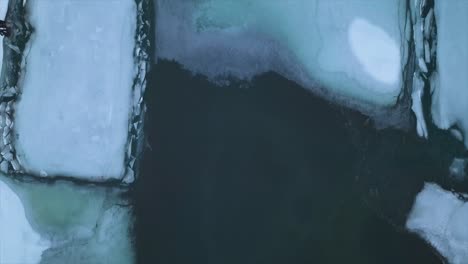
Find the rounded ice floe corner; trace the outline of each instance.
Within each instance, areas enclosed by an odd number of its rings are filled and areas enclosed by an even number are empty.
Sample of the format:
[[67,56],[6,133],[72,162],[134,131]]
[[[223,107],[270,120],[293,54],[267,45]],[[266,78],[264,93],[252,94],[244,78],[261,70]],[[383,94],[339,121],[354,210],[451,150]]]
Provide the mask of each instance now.
[[445,190],[435,184],[430,184],[426,183],[423,189],[417,196],[407,220],[406,227],[409,231],[416,233],[430,244],[443,256],[451,263],[461,264],[468,256],[468,227],[466,224],[468,220],[468,203],[466,203],[466,195]]
[[126,173],[124,177],[123,178],[122,182],[125,184],[130,184],[134,182],[135,178],[135,174],[132,168],[127,167]]

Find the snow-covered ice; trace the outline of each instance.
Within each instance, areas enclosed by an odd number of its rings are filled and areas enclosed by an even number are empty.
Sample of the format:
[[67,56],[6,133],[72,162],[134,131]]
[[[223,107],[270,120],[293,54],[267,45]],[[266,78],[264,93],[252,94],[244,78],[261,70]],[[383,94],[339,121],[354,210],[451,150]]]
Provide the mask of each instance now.
[[193,71],[205,74],[211,77],[230,74],[242,78],[249,78],[254,75],[269,70],[274,70],[311,88],[316,87],[317,82],[333,94],[361,101],[385,105],[394,104],[402,88],[402,70],[407,58],[407,51],[405,23],[407,19],[404,1],[385,0],[381,1],[356,0],[350,1],[310,0],[284,1],[256,0],[204,0],[200,1],[162,0],[157,2],[157,54],[159,58],[174,59]]
[[426,183],[423,189],[416,197],[412,210],[407,219],[406,226],[409,230],[416,233],[426,240],[445,257],[453,264],[464,264],[468,258],[468,203],[453,193],[445,190],[433,183]]
[[42,252],[50,246],[50,242],[46,239],[41,238],[40,236],[33,228],[26,217],[25,208],[18,196],[3,179],[1,175],[0,182],[0,263],[39,263]]
[[437,64],[438,78],[433,79],[434,92],[432,98],[432,115],[434,123],[440,128],[445,129],[457,128],[462,135],[465,146],[468,147],[468,138],[466,134],[468,130],[468,30],[465,25],[468,25],[468,1],[462,0],[440,1],[435,1],[435,15],[437,27]]
[[[134,254],[131,233],[133,219],[127,201],[121,197],[122,191],[116,188],[102,187],[93,185],[85,186],[63,181],[46,184],[29,180],[20,181],[0,175],[0,246],[2,251],[0,263],[55,263],[119,263],[126,264],[134,262]],[[22,258],[28,261],[8,261]]]
[[37,175],[62,176],[69,176],[96,181],[123,178],[125,170],[124,163],[129,123],[133,80],[135,73],[135,65],[133,54],[135,43],[136,17],[136,5],[134,0],[111,0],[89,1],[65,0],[30,0],[26,3],[28,10],[28,19],[34,29],[29,45],[24,72],[24,81],[21,86],[22,96],[17,105],[15,121],[15,130],[18,135],[15,146],[18,153],[18,157],[26,171]]

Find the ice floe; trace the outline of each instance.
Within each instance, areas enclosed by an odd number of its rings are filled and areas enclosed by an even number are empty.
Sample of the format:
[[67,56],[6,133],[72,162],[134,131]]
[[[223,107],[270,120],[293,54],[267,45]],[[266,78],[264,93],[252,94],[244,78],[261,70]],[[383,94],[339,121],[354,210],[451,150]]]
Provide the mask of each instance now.
[[420,137],[428,138],[428,133],[423,111],[422,98],[424,94],[424,82],[419,74],[415,73],[414,72],[413,79],[413,84],[412,89],[413,89],[411,97],[412,97],[412,109],[416,116],[417,127],[417,132]]
[[[126,172],[126,158],[129,132],[129,123],[132,116],[133,89],[135,74],[135,58],[134,54],[137,22],[137,3],[132,0],[77,1],[31,0],[26,3],[29,15],[27,19],[34,29],[29,45],[24,72],[24,80],[21,86],[21,99],[17,102],[14,129],[18,136],[15,145],[19,160],[25,171],[43,176],[68,176],[94,181],[104,181],[112,179],[122,180]],[[128,178],[126,182],[131,182],[134,178]],[[143,96],[142,90],[137,95]],[[136,100],[141,104],[141,97]]]
[[433,80],[434,84],[434,89],[432,99],[432,115],[434,123],[441,129],[449,129],[454,128],[461,132],[463,142],[468,148],[468,138],[466,134],[468,131],[468,36],[468,30],[463,25],[468,25],[468,1],[462,0],[445,1],[441,0],[435,0],[435,17],[437,28],[437,64],[438,78]]
[[443,189],[437,185],[432,183],[426,183],[423,189],[416,197],[412,210],[407,219],[406,226],[409,230],[418,234],[426,240],[446,258],[451,264],[464,264],[468,258],[468,209],[467,196],[450,192]]

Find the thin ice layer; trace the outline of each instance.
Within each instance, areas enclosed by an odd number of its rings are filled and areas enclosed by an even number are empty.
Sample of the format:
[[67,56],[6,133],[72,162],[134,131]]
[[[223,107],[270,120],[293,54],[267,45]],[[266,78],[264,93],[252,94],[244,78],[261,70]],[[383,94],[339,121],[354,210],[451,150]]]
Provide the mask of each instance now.
[[26,59],[21,98],[17,105],[15,129],[18,135],[16,146],[21,163],[27,171],[40,175],[53,175],[70,176],[95,181],[114,179],[121,179],[124,173],[125,144],[126,146],[134,67],[133,50],[135,45],[136,9],[134,0],[102,0],[98,1],[76,0],[29,0],[27,4],[29,15],[28,19],[34,29],[29,45],[30,49]]
[[423,189],[417,196],[413,206],[412,210],[407,219],[406,226],[409,230],[418,234],[426,240],[453,264],[460,264],[465,263],[468,258],[468,203],[462,200],[453,193],[442,189],[438,185],[430,183],[426,183]]
[[[32,255],[36,257],[34,262],[16,262],[21,263],[115,263],[129,264],[134,262],[134,254],[131,233],[133,219],[130,212],[131,208],[126,200],[121,197],[122,193],[119,189],[91,185],[87,186],[79,185],[65,181],[59,181],[47,184],[33,181],[21,181],[5,177],[0,175],[0,181],[4,181],[16,194],[17,202],[21,201],[23,212],[23,218],[27,217],[27,221],[35,230],[35,241],[47,241],[38,245],[47,245],[41,248],[40,254]],[[15,215],[10,212],[6,216],[7,223],[2,220],[2,227],[14,230],[22,226],[22,222],[18,225]],[[11,245],[10,236],[5,237],[0,235],[0,245]],[[11,206],[16,204],[2,197],[0,205],[7,203]],[[23,237],[17,233],[13,240],[19,240]],[[17,250],[24,247],[19,244],[13,244]]]
[[462,139],[466,147],[468,147],[468,139],[466,135],[468,131],[468,28],[464,25],[468,25],[468,1],[464,0],[439,1],[435,1],[435,12],[437,28],[437,64],[438,78],[433,78],[432,116],[435,124],[439,127],[443,129],[457,128],[463,135]]
[[26,217],[25,209],[23,204],[16,193],[11,189],[9,185],[4,182],[3,176],[0,176],[0,259],[0,263],[39,263],[42,253],[50,246],[50,242],[46,239],[41,238],[39,234],[35,231]]
[[242,78],[249,78],[254,75],[269,70],[276,70],[289,78],[303,82],[310,88],[317,86],[314,80],[335,94],[378,104],[391,104],[395,102],[402,86],[402,67],[406,61],[405,1],[386,0],[377,2],[364,0],[342,1],[318,0],[278,1],[262,0],[213,0],[191,1],[163,0],[158,2],[157,13],[157,53],[160,58],[173,59],[183,64],[191,70],[213,77],[229,74]]

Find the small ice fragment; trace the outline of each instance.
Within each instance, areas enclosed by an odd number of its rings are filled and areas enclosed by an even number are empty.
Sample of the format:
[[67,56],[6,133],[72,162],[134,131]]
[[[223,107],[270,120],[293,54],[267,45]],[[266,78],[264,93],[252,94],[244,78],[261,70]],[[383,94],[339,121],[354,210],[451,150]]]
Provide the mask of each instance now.
[[426,40],[425,39],[424,46],[425,62],[428,63],[430,63],[430,49],[429,42]]
[[4,157],[4,159],[11,162],[13,159],[13,154],[11,152],[7,152],[3,157]]
[[10,115],[6,115],[5,118],[5,122],[6,126],[11,127],[12,121],[10,117],[8,116]]
[[455,128],[451,128],[450,131],[451,135],[457,139],[457,140],[462,141],[463,141],[463,135],[459,129]]
[[417,57],[421,57],[423,53],[423,45],[424,47],[423,40],[423,34],[422,30],[421,19],[419,18],[414,19],[416,20],[414,25],[413,28],[413,35],[414,39],[415,51]]
[[429,72],[428,71],[428,69],[425,62],[424,63],[424,59],[421,57],[419,57],[418,60],[418,65],[421,71],[425,73]]
[[4,148],[0,153],[3,157],[9,150],[10,149]]
[[421,0],[419,7],[420,9],[419,8],[420,14],[420,16],[422,16],[424,8],[425,8],[427,4],[426,0]]
[[[10,127],[9,126],[5,126],[3,132],[3,138],[4,138],[8,137],[6,136],[9,135],[10,131]],[[4,143],[7,144],[9,143]]]
[[431,31],[431,27],[433,22],[434,14],[433,8],[431,8],[428,13],[424,21],[424,34],[426,39],[429,40],[430,38]]
[[0,164],[0,171],[4,173],[8,173],[8,167],[9,169],[8,162],[5,160],[3,160]]
[[16,95],[17,92],[15,88],[13,87],[9,87],[9,88],[3,91],[1,96],[6,97],[11,97],[15,95]]
[[11,44],[12,43],[7,43],[7,46],[18,54],[22,54],[21,53],[20,49],[16,46]]
[[132,169],[128,167],[127,170],[126,174],[123,180],[124,183],[132,183],[134,181],[134,177],[135,178],[133,169]]
[[0,113],[4,113],[6,108],[6,105],[8,105],[4,102],[3,101],[0,105]]
[[12,106],[13,100],[10,100],[6,105],[5,112],[9,114],[11,114],[12,110]]
[[467,162],[465,159],[458,158],[454,158],[449,168],[450,176],[459,181],[464,180],[465,176],[465,170]]
[[13,159],[12,161],[11,159],[11,164],[14,170],[16,171],[20,170],[20,166],[17,160]]
[[427,139],[428,137],[428,133],[426,124],[423,111],[422,102],[422,97],[424,93],[424,83],[419,74],[415,73],[414,72],[413,79],[413,91],[411,96],[412,98],[412,109],[416,117],[417,121],[416,128],[417,128],[417,132],[419,136]]

